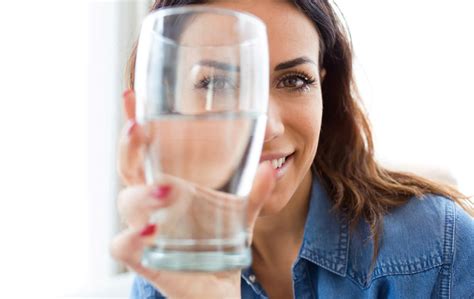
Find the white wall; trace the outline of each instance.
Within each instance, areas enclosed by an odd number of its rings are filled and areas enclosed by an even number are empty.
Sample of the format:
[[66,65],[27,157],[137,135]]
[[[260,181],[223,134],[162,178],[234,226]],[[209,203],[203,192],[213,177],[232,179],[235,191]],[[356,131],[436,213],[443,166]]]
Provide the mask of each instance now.
[[0,34],[2,41],[0,48],[0,80],[1,84],[0,109],[0,234],[1,238],[0,261],[0,298],[40,298],[42,294],[51,294],[74,283],[86,274],[87,231],[83,229],[87,222],[87,93],[87,30],[87,3],[80,1],[1,1],[0,6]]
[[117,265],[109,258],[108,250],[110,239],[117,229],[115,211],[117,185],[115,165],[116,138],[120,119],[120,101],[123,84],[124,61],[129,52],[137,20],[144,11],[144,1],[100,1],[66,0],[32,1],[6,1],[0,3],[0,35],[2,39],[0,50],[0,141],[0,233],[2,245],[0,251],[0,298],[53,298],[60,294],[70,293],[91,281],[100,282],[117,271]]
[[377,153],[381,160],[393,163],[425,165],[450,171],[464,192],[474,195],[474,91],[473,87],[474,53],[474,2],[465,0],[442,1],[438,0],[409,0],[387,1],[366,0],[362,1],[338,0],[339,5],[344,13],[351,31],[357,59],[357,67],[363,93],[373,126]]

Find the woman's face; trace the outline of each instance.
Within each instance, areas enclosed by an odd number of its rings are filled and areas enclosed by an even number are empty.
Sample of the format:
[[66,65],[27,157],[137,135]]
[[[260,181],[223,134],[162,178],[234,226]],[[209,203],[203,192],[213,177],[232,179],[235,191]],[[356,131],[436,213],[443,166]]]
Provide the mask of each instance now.
[[212,1],[206,5],[246,11],[262,19],[266,23],[269,40],[270,60],[270,93],[268,119],[262,155],[262,160],[273,160],[274,165],[285,159],[285,161],[277,170],[277,184],[269,201],[265,204],[262,214],[272,214],[281,210],[298,190],[309,190],[311,182],[311,173],[310,168],[316,153],[320,131],[322,112],[321,81],[321,72],[318,65],[319,47],[319,38],[312,22],[291,3],[280,0],[260,0],[256,1],[244,0],[236,0],[224,1]]
[[[315,156],[319,138],[322,110],[320,69],[318,65],[319,49],[318,34],[312,22],[291,3],[280,0],[232,0],[226,1],[221,0],[208,2],[205,5],[246,11],[259,17],[266,23],[269,40],[270,60],[270,92],[268,118],[261,161],[270,160],[277,170],[277,184],[270,199],[264,206],[262,214],[272,214],[281,210],[297,191],[300,198],[308,194],[311,183],[311,173],[310,168]],[[157,123],[150,129],[157,132],[160,142],[152,145],[157,147],[158,152],[163,153],[159,162],[163,172],[174,175],[210,188],[216,188],[223,185],[239,162],[250,133],[250,125],[244,122],[182,122],[180,126],[171,120]],[[193,113],[202,112],[209,108],[202,93],[196,92],[195,81],[212,71],[208,67],[202,66],[197,67],[194,61],[204,55],[224,61],[235,56],[219,49],[216,53],[199,52],[193,55],[194,48],[191,48],[181,55],[183,63],[178,68],[184,74],[191,76],[190,80],[183,80],[183,86],[177,89],[184,93],[177,97],[180,101],[176,108],[183,113]],[[194,19],[195,26],[191,26],[181,38],[182,42],[196,43],[207,37],[212,42],[216,36],[203,35],[198,29],[200,19]],[[220,29],[215,34],[221,33],[217,40],[228,38],[225,22],[219,22]],[[176,155],[186,159],[167,159]],[[222,98],[212,102],[227,103]]]

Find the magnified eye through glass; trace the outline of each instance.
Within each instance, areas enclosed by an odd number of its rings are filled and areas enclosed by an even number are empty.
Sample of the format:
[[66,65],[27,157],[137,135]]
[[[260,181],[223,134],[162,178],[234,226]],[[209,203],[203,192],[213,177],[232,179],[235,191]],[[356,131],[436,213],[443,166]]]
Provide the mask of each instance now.
[[194,65],[188,73],[190,77],[189,79],[190,85],[180,89],[184,93],[180,98],[178,105],[179,112],[184,113],[204,113],[224,111],[238,111],[239,107],[240,93],[240,74],[239,67],[214,60],[205,60]]
[[236,103],[232,101],[232,97],[238,90],[238,86],[235,78],[231,78],[226,74],[213,74],[211,75],[206,75],[195,85],[195,89],[199,91],[204,91],[205,93],[204,107],[205,111],[232,109],[236,109]]

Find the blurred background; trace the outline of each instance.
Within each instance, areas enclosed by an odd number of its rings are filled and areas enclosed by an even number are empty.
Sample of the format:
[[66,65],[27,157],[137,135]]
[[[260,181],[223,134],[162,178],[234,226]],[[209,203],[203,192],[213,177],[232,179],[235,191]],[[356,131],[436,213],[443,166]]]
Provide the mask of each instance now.
[[[110,258],[108,251],[110,240],[121,228],[115,209],[116,196],[121,187],[116,171],[116,147],[118,134],[122,125],[121,94],[125,87],[125,65],[132,45],[137,38],[139,25],[151,1],[52,0],[48,1],[9,1],[0,3],[0,32],[3,39],[0,54],[1,97],[0,102],[0,235],[2,242],[0,249],[0,298],[53,298],[57,297],[84,298],[125,298],[128,294],[132,276]],[[422,0],[414,1],[338,0],[338,4],[350,28],[356,55],[356,71],[362,95],[372,123],[378,160],[390,167],[411,171],[456,184],[465,194],[474,195],[474,103],[473,76],[474,65],[473,2],[466,0]]]

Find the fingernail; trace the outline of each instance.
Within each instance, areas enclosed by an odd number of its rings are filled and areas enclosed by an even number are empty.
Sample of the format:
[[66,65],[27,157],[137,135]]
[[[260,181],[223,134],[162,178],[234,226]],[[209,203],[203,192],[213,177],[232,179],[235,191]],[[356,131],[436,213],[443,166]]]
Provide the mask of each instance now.
[[152,196],[157,199],[161,199],[167,196],[171,190],[171,186],[166,185],[164,186],[159,186],[152,191]]
[[126,132],[129,137],[132,133],[137,124],[138,123],[134,120],[128,120],[126,126],[127,127]]
[[149,224],[140,232],[140,236],[145,237],[145,236],[149,236],[155,233],[156,227],[156,225],[154,224]]
[[128,89],[123,93],[123,97],[125,98],[129,96],[133,91],[132,89]]

